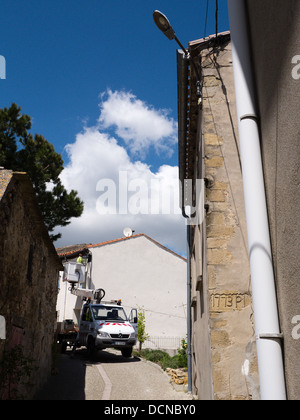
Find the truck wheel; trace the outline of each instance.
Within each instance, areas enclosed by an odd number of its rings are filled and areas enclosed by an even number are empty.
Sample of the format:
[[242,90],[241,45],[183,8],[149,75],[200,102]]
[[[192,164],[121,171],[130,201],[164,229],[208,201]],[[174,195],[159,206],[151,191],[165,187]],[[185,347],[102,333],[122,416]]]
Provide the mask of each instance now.
[[132,347],[130,348],[122,349],[121,352],[123,357],[130,358],[132,355],[132,349],[133,351]]
[[89,359],[92,360],[95,358],[96,354],[95,340],[91,337],[89,337],[87,346],[88,356]]

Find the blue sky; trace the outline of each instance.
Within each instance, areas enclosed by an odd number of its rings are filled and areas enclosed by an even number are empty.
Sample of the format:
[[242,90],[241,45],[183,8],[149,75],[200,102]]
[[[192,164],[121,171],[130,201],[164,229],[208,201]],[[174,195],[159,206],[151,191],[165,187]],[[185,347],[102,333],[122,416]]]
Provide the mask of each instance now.
[[[158,174],[162,167],[174,168],[178,165],[177,156],[177,147],[174,135],[177,118],[177,104],[176,43],[167,39],[155,26],[152,16],[153,10],[158,9],[167,15],[178,37],[186,47],[189,41],[204,37],[207,4],[208,8],[206,36],[215,32],[215,0],[155,0],[140,1],[136,0],[2,0],[1,5],[0,28],[0,54],[6,59],[6,80],[0,80],[0,107],[9,106],[13,101],[21,107],[23,112],[31,116],[33,121],[32,132],[41,134],[55,146],[56,151],[62,154],[69,171],[69,177],[64,179],[69,188],[85,188],[75,182],[73,186],[71,180],[84,175],[78,171],[80,166],[75,160],[75,146],[80,134],[89,127],[89,133],[96,130],[115,140],[115,146],[131,168],[150,168],[153,174]],[[127,220],[120,220],[118,230],[105,228],[95,236],[89,235],[86,224],[73,226],[79,233],[70,235],[71,228],[66,229],[63,240],[58,245],[66,245],[75,242],[96,242],[122,236],[120,228]],[[154,134],[140,142],[137,136],[143,137],[141,126],[127,126],[133,117],[128,112],[149,116],[149,122],[152,117],[166,120],[166,130],[161,136]],[[158,219],[151,215],[152,221],[137,223],[139,234],[144,224],[147,233],[176,250],[181,251],[180,240],[168,235],[168,231],[160,232]],[[228,30],[227,0],[219,0],[219,31]],[[112,112],[114,106],[128,106],[132,109],[126,113],[126,123]],[[92,156],[93,151],[90,147],[91,136],[81,143],[81,149],[87,148]],[[129,131],[135,137],[133,142],[124,135]],[[86,173],[85,184],[95,182],[96,178],[90,179]],[[86,165],[91,166],[87,149]],[[96,176],[105,176],[104,171]]]

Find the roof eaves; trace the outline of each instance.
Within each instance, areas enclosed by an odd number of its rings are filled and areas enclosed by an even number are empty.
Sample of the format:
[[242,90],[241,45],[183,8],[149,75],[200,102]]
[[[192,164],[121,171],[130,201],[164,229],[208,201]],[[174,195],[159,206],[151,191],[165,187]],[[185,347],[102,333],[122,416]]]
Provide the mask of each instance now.
[[137,234],[129,237],[118,238],[118,239],[108,241],[91,245],[88,245],[88,248],[92,248],[99,247],[112,244],[119,242],[128,240],[142,236],[146,236],[143,234]]
[[92,245],[88,245],[88,249],[110,245],[116,243],[133,239],[143,236],[166,251],[186,261],[186,258],[185,258],[171,250],[152,238],[145,234],[141,233],[142,234],[131,235],[133,236],[120,238],[113,240],[104,242],[97,244]]
[[211,45],[215,45],[216,40],[218,40],[218,43],[222,43],[228,39],[226,38],[230,39],[231,33],[230,31],[226,31],[222,32],[217,34],[219,35],[214,34],[207,37],[192,41],[189,42],[189,47],[200,46],[201,44],[202,49],[206,49],[207,48]]
[[177,257],[178,257],[186,262],[187,260],[186,258],[177,253],[173,251],[169,248],[163,245],[157,241],[150,237],[146,235],[144,235],[145,237],[163,249],[168,252],[172,254]]
[[57,251],[59,258],[69,258],[69,259],[77,257],[80,253],[88,252],[88,247],[87,245],[85,246],[80,248],[74,249],[70,251],[61,251],[65,248],[57,248]]
[[67,248],[69,247],[59,248],[57,250],[58,254],[60,258],[69,258],[67,259],[75,258],[79,253],[87,251],[91,249],[101,247],[134,239],[138,238],[143,236],[152,242],[166,251],[187,262],[186,258],[185,258],[168,248],[163,245],[157,241],[145,234],[141,233],[142,234],[131,235],[133,236],[119,238],[112,240],[99,243],[95,244],[91,244],[85,245],[77,249],[69,251],[70,252],[61,252],[59,251]]
[[[185,59],[184,55],[180,54],[181,50],[178,50],[178,68],[177,72],[178,94],[178,112],[179,142],[178,146],[179,152],[179,178],[183,186],[186,179],[193,179],[195,176],[197,142],[197,135],[199,130],[198,123],[198,117],[200,109],[196,93],[196,88],[195,75],[193,70],[193,66],[186,67]],[[230,30],[204,38],[189,42],[189,50],[196,64],[196,59],[203,50],[210,48],[219,48],[230,41]],[[183,206],[183,197],[181,197],[181,209]],[[181,188],[182,195],[185,188]],[[200,63],[195,65],[201,66]],[[200,67],[200,73],[202,72]]]

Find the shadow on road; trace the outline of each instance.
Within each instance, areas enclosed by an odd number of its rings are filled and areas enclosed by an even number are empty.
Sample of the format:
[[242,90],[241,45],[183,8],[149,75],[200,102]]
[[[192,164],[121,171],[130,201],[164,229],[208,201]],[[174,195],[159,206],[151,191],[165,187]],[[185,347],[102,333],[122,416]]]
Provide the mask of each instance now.
[[[97,355],[91,362],[87,357],[86,351],[82,350],[82,351],[78,350],[78,355],[79,357],[79,352],[82,352],[82,356],[86,360],[94,364],[101,363],[134,363],[139,362],[142,360],[136,356],[128,358],[122,356],[122,355],[119,351],[111,349],[112,350],[106,351],[98,351]],[[76,354],[75,358],[76,356],[77,358],[77,352]]]
[[116,351],[112,350],[108,351],[99,351],[96,356],[92,361],[88,358],[86,349],[77,349],[73,357],[70,351],[60,355],[59,354],[56,369],[56,374],[52,375],[41,390],[35,396],[34,400],[85,400],[86,398],[85,392],[86,382],[86,370],[87,366],[100,364],[111,363],[121,364],[122,363],[132,363],[141,362],[138,357],[125,358]]

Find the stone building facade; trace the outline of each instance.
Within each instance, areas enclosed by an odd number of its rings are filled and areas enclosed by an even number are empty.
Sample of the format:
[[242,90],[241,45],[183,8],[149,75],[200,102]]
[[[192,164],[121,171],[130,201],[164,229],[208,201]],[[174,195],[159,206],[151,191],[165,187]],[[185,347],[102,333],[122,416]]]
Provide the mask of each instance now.
[[[179,119],[179,145],[180,179],[183,185],[186,179],[193,180],[193,200],[191,204],[198,214],[193,219],[190,229],[191,311],[192,371],[193,392],[201,399],[259,399],[259,384],[254,327],[250,276],[241,166],[240,162],[230,36],[229,32],[216,36],[189,43],[189,49],[199,72],[198,76],[193,67],[185,63],[184,55],[178,51]],[[200,75],[202,86],[202,96],[196,97],[196,80]],[[196,179],[205,181],[205,188],[196,194]],[[182,203],[183,209],[188,204],[183,197]]]
[[[0,264],[1,268],[0,277],[0,315],[5,319],[6,335],[5,339],[0,340],[0,362],[14,348],[20,344],[24,358],[31,358],[33,370],[29,378],[25,378],[25,385],[16,384],[18,392],[23,398],[28,399],[32,398],[37,389],[42,385],[50,373],[52,365],[52,351],[54,324],[56,317],[56,302],[58,286],[58,273],[62,266],[43,222],[31,182],[27,174],[0,169]],[[9,397],[8,390],[2,385],[0,399]]]

